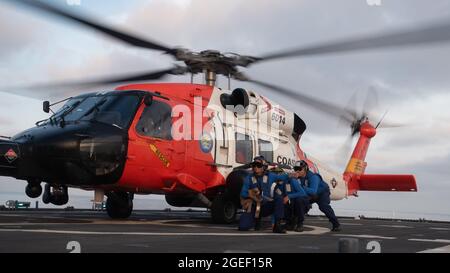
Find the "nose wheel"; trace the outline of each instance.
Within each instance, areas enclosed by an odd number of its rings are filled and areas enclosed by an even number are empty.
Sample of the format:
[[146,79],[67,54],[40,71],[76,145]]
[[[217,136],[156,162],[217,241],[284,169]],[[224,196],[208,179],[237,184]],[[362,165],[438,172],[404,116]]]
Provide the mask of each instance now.
[[43,197],[42,199],[45,204],[49,204],[50,203],[55,205],[60,206],[67,204],[69,200],[68,191],[68,189],[66,185],[52,186],[48,183],[45,185]]
[[40,196],[42,192],[42,186],[40,185],[41,181],[28,181],[28,183],[25,189],[25,192],[28,197],[32,198],[36,198]]

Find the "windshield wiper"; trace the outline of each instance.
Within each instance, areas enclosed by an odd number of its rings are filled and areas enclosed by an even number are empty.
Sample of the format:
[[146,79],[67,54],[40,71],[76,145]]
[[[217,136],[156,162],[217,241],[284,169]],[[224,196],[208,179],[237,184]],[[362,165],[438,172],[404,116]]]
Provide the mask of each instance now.
[[89,115],[95,111],[98,112],[100,110],[99,107],[100,106],[104,104],[107,100],[108,99],[104,98],[98,102],[89,110],[83,115],[80,119]]
[[[69,113],[82,102],[80,101],[78,101],[73,104],[73,105],[69,107],[65,110],[62,113],[59,117],[59,119],[60,117],[63,123],[65,122],[64,120],[64,116],[65,116]],[[55,124],[57,121],[55,120],[57,119],[52,117],[56,115],[56,114],[51,117],[50,116],[50,121],[54,120]]]
[[[70,112],[81,103],[81,101],[77,101],[70,106],[65,105],[61,110],[55,113],[47,119],[41,120],[35,123],[36,126],[39,126],[47,124],[46,121],[49,121],[50,124],[53,124],[57,122],[56,117],[57,116],[63,120],[64,120],[64,116],[68,114]],[[63,109],[66,108],[65,110]]]

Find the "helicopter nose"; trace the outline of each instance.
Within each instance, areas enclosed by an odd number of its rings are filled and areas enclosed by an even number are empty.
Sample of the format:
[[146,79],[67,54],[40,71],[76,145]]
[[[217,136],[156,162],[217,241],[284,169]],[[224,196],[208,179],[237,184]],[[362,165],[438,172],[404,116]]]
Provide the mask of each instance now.
[[15,176],[17,173],[18,164],[21,157],[20,151],[19,144],[12,141],[4,140],[0,140],[0,176]]
[[0,156],[7,153],[8,157],[3,156],[0,162],[0,175],[9,176],[24,180],[36,179],[42,181],[58,184],[84,185],[111,184],[116,183],[120,178],[126,161],[127,136],[126,132],[118,128],[104,124],[73,124],[63,128],[55,127],[38,127],[21,133],[10,141],[4,141],[0,148]]

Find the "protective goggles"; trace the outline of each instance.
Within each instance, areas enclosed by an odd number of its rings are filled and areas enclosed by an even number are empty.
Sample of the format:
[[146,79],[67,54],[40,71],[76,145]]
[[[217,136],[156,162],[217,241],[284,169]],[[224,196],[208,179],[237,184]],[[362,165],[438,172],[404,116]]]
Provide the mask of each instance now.
[[264,166],[263,163],[259,162],[252,162],[251,164],[251,168],[252,167],[262,168]]
[[299,171],[303,170],[306,166],[301,167],[297,166],[296,165],[293,169],[295,170],[293,171]]

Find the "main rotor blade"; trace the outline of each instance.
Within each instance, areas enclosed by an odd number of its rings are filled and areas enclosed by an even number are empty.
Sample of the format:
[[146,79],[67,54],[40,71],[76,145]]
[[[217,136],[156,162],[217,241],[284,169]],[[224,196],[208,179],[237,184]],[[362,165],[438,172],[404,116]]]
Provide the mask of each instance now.
[[246,77],[242,80],[254,83],[261,86],[277,91],[281,94],[296,100],[302,103],[307,106],[317,109],[336,118],[341,118],[346,121],[350,124],[353,120],[353,118],[356,114],[351,111],[316,98],[314,98],[304,94],[278,86],[272,84],[250,79]]
[[50,13],[83,25],[101,32],[112,37],[134,46],[150,49],[159,50],[174,55],[176,52],[176,50],[155,42],[150,41],[112,28],[95,21],[95,20],[63,10],[54,6],[35,0],[4,0],[13,3],[18,3]]
[[[180,75],[185,73],[187,69],[183,67],[174,67],[176,68],[167,69],[153,72],[149,72],[140,74],[136,74],[119,77],[114,77],[89,81],[70,82],[49,84],[42,84],[30,86],[22,87],[18,87],[0,88],[0,91],[23,96],[42,99],[41,91],[45,90],[47,94],[55,95],[55,90],[58,89],[66,90],[78,88],[85,88],[104,85],[116,84],[121,83],[138,81],[155,80],[160,79],[170,74],[173,75]],[[22,91],[26,91],[25,93]]]
[[442,42],[446,42],[450,40],[450,21],[446,21],[440,22],[416,28],[405,29],[356,38],[340,40],[322,44],[279,52],[277,53],[268,54],[260,58],[254,58],[258,61],[256,62],[290,57],[295,57],[317,55],[321,55],[335,53],[341,53],[362,50],[403,46],[409,46]]

